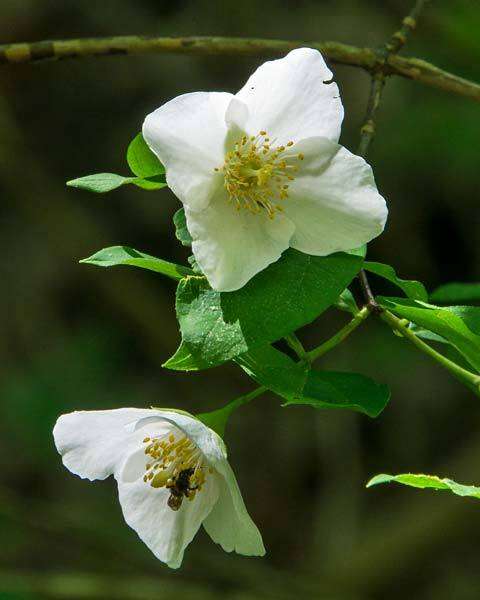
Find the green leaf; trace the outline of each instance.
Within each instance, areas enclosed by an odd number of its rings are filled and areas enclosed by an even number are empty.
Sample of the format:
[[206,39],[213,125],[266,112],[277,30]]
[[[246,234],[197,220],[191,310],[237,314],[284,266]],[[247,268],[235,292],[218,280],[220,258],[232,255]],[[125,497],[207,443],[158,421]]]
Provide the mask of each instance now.
[[306,383],[309,367],[303,363],[295,362],[285,354],[276,349],[270,345],[264,345],[236,357],[235,362],[251,377],[259,384],[264,386],[287,400],[292,400],[296,398],[301,397]]
[[94,174],[68,181],[66,186],[77,188],[96,193],[103,193],[111,191],[120,187],[123,185],[128,184],[133,182],[135,178],[131,177],[125,177],[111,173],[100,173],[98,174]]
[[[312,321],[336,301],[340,293],[350,282],[361,267],[362,259],[358,256],[340,253],[325,257],[315,257],[290,249],[276,262],[263,271],[237,292],[220,293],[211,289],[204,277],[192,277],[180,282],[177,291],[176,308],[184,345],[198,362],[215,366],[231,359],[257,346],[274,341]],[[172,364],[169,360],[165,365],[172,369]]]
[[[436,334],[447,340],[456,347],[459,351],[477,371],[480,371],[480,335],[474,332],[473,328],[480,332],[480,309],[475,307],[439,307],[422,302],[397,298],[378,297],[377,299],[381,305],[390,310],[398,316],[413,322],[418,326]],[[470,312],[465,311],[469,308]]]
[[388,387],[382,384],[378,384],[369,378],[355,373],[323,371],[315,370],[300,362],[295,362],[283,353],[270,346],[262,346],[234,359],[255,381],[273,391],[287,400],[284,406],[288,406],[298,404],[309,405],[315,408],[342,409],[348,409],[363,413],[371,417],[376,417],[382,412],[391,397]]
[[197,275],[203,275],[203,273],[200,268],[194,256],[195,255],[190,255],[187,259],[188,262],[193,272]]
[[410,323],[409,328],[414,332],[416,336],[428,341],[431,341],[446,344],[451,344],[446,339],[440,336],[433,332],[418,326],[414,323]]
[[358,306],[350,290],[347,287],[340,295],[335,304],[337,308],[343,311],[351,313],[352,315],[356,315],[359,311]]
[[173,221],[176,229],[175,234],[178,240],[185,246],[192,246],[192,238],[187,228],[186,221],[185,213],[183,207],[174,213]]
[[415,300],[428,301],[428,294],[423,284],[420,282],[413,280],[405,280],[398,277],[395,270],[390,266],[382,263],[365,261],[363,267],[364,269],[381,277],[389,281],[401,289],[405,294],[408,297]]
[[137,177],[125,177],[111,173],[100,173],[98,174],[90,175],[72,180],[67,182],[67,186],[77,188],[96,193],[106,193],[127,184],[132,184],[138,187],[149,190],[156,189],[160,189],[167,186],[162,175],[145,179]]
[[185,267],[159,259],[125,246],[116,246],[103,249],[86,259],[80,260],[81,263],[92,264],[97,266],[108,267],[122,265],[128,265],[142,268],[157,272],[176,280],[179,280],[194,273],[189,268]]
[[196,371],[210,368],[211,365],[200,358],[192,355],[187,345],[182,341],[179,347],[173,356],[168,359],[162,366],[171,370],[186,371]]
[[131,183],[135,185],[140,188],[148,191],[161,189],[167,187],[164,175],[159,175],[143,178],[138,177],[132,179]]
[[367,250],[367,244],[365,244],[361,246],[347,251],[347,253],[359,256],[363,258],[367,257],[366,256]]
[[380,474],[374,477],[367,483],[366,488],[371,487],[378,484],[394,482],[413,487],[423,489],[448,490],[459,496],[468,497],[480,498],[480,487],[468,485],[459,484],[450,479],[444,478],[442,479],[436,476],[421,474],[409,474],[396,475]]
[[435,303],[444,304],[459,304],[476,302],[480,302],[480,283],[459,283],[453,282],[441,286],[435,289],[430,296],[430,301]]
[[287,402],[286,405],[297,404],[307,404],[317,408],[346,408],[360,412],[372,417],[377,417],[384,409],[390,399],[390,390],[386,385],[377,383],[364,375],[346,372],[335,372],[311,370],[308,375],[302,398]]
[[131,170],[136,176],[144,179],[165,174],[165,169],[155,154],[150,150],[143,137],[142,133],[139,133],[128,146],[127,155],[127,161]]

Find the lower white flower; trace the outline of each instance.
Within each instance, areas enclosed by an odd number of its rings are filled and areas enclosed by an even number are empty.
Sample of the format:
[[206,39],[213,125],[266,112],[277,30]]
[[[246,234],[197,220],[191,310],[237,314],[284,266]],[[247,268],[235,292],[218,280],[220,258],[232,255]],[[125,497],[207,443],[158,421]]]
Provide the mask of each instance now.
[[365,161],[338,144],[344,111],[337,85],[332,82],[332,74],[318,50],[302,48],[292,51],[284,58],[261,65],[237,94],[196,92],[178,96],[148,115],[143,126],[143,137],[165,167],[167,183],[183,204],[195,259],[213,288],[220,291],[233,291],[243,286],[250,278],[276,260],[288,246],[311,255],[321,256],[358,247],[378,236],[383,230],[387,216],[385,201],[377,190],[371,168]]
[[56,423],[53,433],[57,450],[62,456],[63,463],[72,473],[91,480],[104,479],[111,475],[117,480],[120,502],[125,520],[136,532],[157,558],[176,569],[181,565],[185,549],[191,541],[202,523],[208,534],[228,552],[235,551],[241,554],[260,556],[266,554],[260,533],[248,514],[232,470],[227,460],[226,449],[222,439],[211,429],[190,414],[175,410],[123,408],[103,411],[80,411],[62,415]]

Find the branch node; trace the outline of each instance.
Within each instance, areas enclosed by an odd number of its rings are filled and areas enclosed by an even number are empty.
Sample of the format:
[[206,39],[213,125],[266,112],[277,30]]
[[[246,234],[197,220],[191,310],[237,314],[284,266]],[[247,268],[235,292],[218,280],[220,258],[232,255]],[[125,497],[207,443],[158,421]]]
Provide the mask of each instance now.
[[411,30],[413,30],[416,28],[417,24],[416,20],[410,16],[406,16],[403,20],[402,23]]
[[364,124],[361,128],[361,131],[360,129],[362,135],[368,135],[373,136],[375,133],[375,124],[373,120],[369,119]]

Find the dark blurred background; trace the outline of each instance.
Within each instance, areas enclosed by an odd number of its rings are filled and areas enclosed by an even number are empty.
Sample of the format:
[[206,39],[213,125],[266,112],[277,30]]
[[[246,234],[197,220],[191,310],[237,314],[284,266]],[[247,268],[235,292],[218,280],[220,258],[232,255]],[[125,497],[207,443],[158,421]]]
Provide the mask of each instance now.
[[[237,90],[263,58],[154,56],[87,59],[0,67],[0,233],[3,250],[0,285],[0,596],[1,600],[72,599],[281,599],[364,600],[411,598],[477,600],[480,596],[480,505],[478,501],[397,487],[364,489],[367,478],[379,472],[431,472],[467,483],[480,483],[479,399],[379,323],[372,321],[322,361],[325,367],[366,373],[392,387],[392,402],[376,421],[355,414],[315,411],[309,407],[282,408],[274,395],[264,396],[233,416],[228,433],[230,453],[249,510],[262,531],[269,554],[262,560],[224,554],[202,531],[188,549],[183,568],[176,573],[159,563],[123,522],[113,481],[90,484],[66,472],[54,448],[51,431],[58,414],[76,409],[161,405],[205,412],[253,388],[243,373],[233,365],[189,375],[162,370],[159,365],[174,352],[179,342],[174,311],[174,284],[150,272],[125,268],[102,270],[77,263],[100,248],[121,243],[181,263],[188,254],[176,241],[171,219],[179,204],[169,189],[153,193],[126,188],[103,197],[65,188],[66,179],[105,170],[127,174],[124,152],[148,112],[177,94],[198,90]],[[398,78],[388,82],[379,116],[378,133],[370,154],[379,187],[389,202],[390,218],[385,234],[371,245],[368,257],[395,265],[402,276],[423,280],[430,289],[449,280],[480,280],[478,197],[480,110],[475,102]],[[412,0],[255,1],[131,0],[0,0],[0,42],[124,34],[256,36],[311,40],[331,39],[358,45],[379,45],[396,29]],[[480,80],[480,5],[478,0],[432,1],[406,51],[468,78]],[[334,66],[346,109],[342,143],[354,151],[368,95],[369,77],[357,68]],[[332,311],[299,334],[310,348],[341,326],[347,317]],[[396,293],[379,281],[372,281],[378,293]]]

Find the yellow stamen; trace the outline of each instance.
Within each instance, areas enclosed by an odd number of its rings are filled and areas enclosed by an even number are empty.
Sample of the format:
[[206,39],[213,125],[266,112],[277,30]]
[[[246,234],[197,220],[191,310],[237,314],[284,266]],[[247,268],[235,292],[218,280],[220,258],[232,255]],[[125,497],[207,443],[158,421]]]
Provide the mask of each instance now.
[[169,496],[177,499],[187,498],[192,502],[205,483],[206,477],[205,470],[212,474],[213,470],[207,465],[204,456],[191,439],[184,435],[178,437],[171,433],[158,438],[154,437],[143,438],[146,445],[145,452],[150,461],[146,463],[143,481],[154,488],[167,488],[176,496]]
[[227,153],[225,157],[225,164],[220,168],[216,167],[215,172],[222,171],[224,176],[224,185],[229,196],[229,200],[237,211],[245,209],[254,214],[266,213],[269,218],[273,218],[277,212],[282,212],[283,208],[278,202],[288,199],[288,194],[284,191],[289,187],[284,185],[286,180],[293,181],[292,173],[299,169],[292,163],[304,159],[304,154],[290,154],[289,150],[294,144],[293,140],[274,148],[265,130],[261,130],[256,136],[244,136],[234,144],[234,150]]

